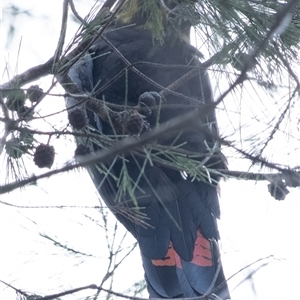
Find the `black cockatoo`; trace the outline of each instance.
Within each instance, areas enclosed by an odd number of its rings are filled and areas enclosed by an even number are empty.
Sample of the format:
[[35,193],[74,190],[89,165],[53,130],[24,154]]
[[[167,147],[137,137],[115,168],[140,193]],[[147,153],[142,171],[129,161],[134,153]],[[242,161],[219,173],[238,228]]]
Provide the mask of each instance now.
[[[208,113],[195,125],[159,138],[152,144],[142,149],[135,149],[129,154],[121,155],[106,163],[96,163],[88,168],[95,185],[104,201],[117,218],[138,241],[142,258],[148,290],[151,298],[169,298],[192,297],[210,294],[216,299],[226,299],[230,298],[220,259],[218,244],[219,236],[216,220],[220,215],[217,188],[219,177],[209,170],[226,169],[226,163],[217,143],[218,129],[214,110],[210,109]],[[152,11],[147,10],[150,0],[128,0],[118,14],[113,22],[80,61],[69,70],[69,77],[83,92],[89,92],[115,112],[119,112],[119,116],[123,121],[117,123],[118,115],[112,115],[104,120],[90,110],[85,111],[89,122],[87,130],[94,135],[80,142],[89,147],[89,151],[93,152],[112,146],[117,141],[128,135],[134,135],[138,138],[173,119],[195,110],[201,110],[202,106],[213,102],[212,90],[207,72],[200,68],[199,51],[189,44],[189,32],[191,23],[194,1],[152,0]],[[192,69],[199,70],[181,85],[180,80]],[[71,96],[66,99],[67,108],[71,108],[77,103]],[[191,167],[200,171],[194,177],[188,164],[192,161]],[[155,32],[153,22],[160,22],[160,29]],[[176,81],[176,87],[165,90]]]

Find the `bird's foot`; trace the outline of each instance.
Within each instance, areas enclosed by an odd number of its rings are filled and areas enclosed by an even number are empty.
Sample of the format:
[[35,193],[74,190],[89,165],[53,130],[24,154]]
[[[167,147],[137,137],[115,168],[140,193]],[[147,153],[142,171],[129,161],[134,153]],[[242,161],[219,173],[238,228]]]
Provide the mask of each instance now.
[[166,99],[161,95],[158,92],[152,91],[148,92],[146,92],[140,95],[139,99],[138,100],[138,111],[146,117],[150,117],[152,114],[156,115],[157,112],[162,103],[166,103]]

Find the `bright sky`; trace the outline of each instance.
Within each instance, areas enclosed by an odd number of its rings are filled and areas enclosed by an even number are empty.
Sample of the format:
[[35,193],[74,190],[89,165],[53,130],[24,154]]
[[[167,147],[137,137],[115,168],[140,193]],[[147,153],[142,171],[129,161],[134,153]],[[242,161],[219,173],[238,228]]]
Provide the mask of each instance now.
[[[18,288],[49,294],[67,289],[94,283],[99,284],[106,272],[109,261],[106,239],[102,215],[95,210],[72,208],[65,209],[53,208],[18,208],[0,204],[0,279],[9,283]],[[273,256],[252,266],[245,271],[241,272],[229,281],[233,300],[269,300],[296,299],[294,292],[299,283],[300,253],[299,231],[300,225],[300,189],[292,189],[285,201],[276,201],[268,194],[266,182],[259,183],[231,180],[222,185],[222,218],[220,225],[222,241],[223,264],[227,277],[231,276],[242,268],[261,258]],[[61,8],[61,0],[42,1],[38,0],[3,0],[4,9],[1,48],[5,55],[1,59],[1,71],[6,60],[14,75],[16,63],[19,73],[33,66],[44,62],[53,55],[60,30]],[[81,170],[43,180],[38,185],[0,197],[1,201],[23,206],[50,206],[61,205],[88,206],[99,205],[98,197],[93,186],[85,172]],[[143,273],[137,248],[121,265],[117,273],[112,289],[122,293],[135,282],[142,279]],[[53,141],[57,153],[54,167],[58,167],[72,157],[75,146],[69,141],[59,140]],[[50,237],[69,247],[94,256],[89,257],[78,255],[72,255],[53,245],[49,239],[39,236],[39,233]],[[64,101],[62,97],[51,97],[41,109],[47,111],[56,111],[64,108]],[[14,19],[5,14],[5,6],[14,5],[30,12],[32,17],[22,16]],[[0,283],[0,299],[15,300],[15,293]],[[87,13],[94,1],[75,1],[82,16]],[[119,254],[118,259],[126,253],[126,247],[133,243],[133,239],[129,236],[122,245],[125,250]],[[12,40],[7,40],[7,32],[11,23],[16,29]],[[70,22],[67,42],[77,28],[74,22]],[[36,82],[44,88],[48,88],[49,80],[41,78]],[[114,231],[114,219],[109,218],[110,242]],[[120,241],[125,232],[119,224],[116,241]],[[259,270],[245,283],[243,279],[249,275],[249,272]],[[1,160],[1,178],[3,178],[5,163]],[[18,60],[18,47],[22,37],[22,42]],[[33,167],[32,173],[41,172],[37,168]],[[58,88],[52,92],[61,92]]]

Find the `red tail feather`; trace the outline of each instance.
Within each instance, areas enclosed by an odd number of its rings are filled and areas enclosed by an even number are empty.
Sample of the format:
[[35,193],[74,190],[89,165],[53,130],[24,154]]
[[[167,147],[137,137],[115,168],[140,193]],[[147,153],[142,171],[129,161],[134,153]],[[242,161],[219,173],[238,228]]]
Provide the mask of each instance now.
[[[192,263],[199,266],[206,267],[212,266],[213,263],[212,258],[212,251],[210,243],[201,233],[199,229],[197,232],[197,237],[195,242],[195,246],[193,254],[193,258],[191,262]],[[175,264],[178,268],[182,268],[181,260],[179,256],[173,247],[173,243],[172,245],[171,241],[167,253],[165,257],[161,259],[152,260],[153,265],[158,266],[175,266]]]

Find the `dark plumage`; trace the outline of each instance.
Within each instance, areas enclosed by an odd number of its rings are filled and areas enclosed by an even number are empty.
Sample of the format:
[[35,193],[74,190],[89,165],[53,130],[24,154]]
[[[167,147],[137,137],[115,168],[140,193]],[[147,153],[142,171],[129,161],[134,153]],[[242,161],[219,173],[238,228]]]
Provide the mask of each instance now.
[[[126,160],[119,158],[110,163],[91,166],[89,170],[92,178],[102,198],[118,219],[133,235],[139,242],[150,297],[162,297],[169,298],[197,296],[212,292],[223,299],[230,298],[221,265],[217,242],[220,237],[215,219],[220,217],[217,189],[218,177],[211,175],[212,182],[204,178],[200,181],[185,178],[179,171],[132,153],[126,156]],[[109,103],[123,106],[121,110],[139,105],[145,110],[144,118],[150,128],[154,129],[157,123],[162,123],[196,109],[201,109],[202,104],[213,102],[211,87],[208,75],[205,70],[199,70],[199,74],[175,90],[178,95],[167,94],[166,99],[159,99],[158,94],[153,93],[153,97],[138,98],[145,92],[161,92],[160,88],[145,78],[133,71],[115,51],[114,47],[140,72],[161,86],[167,87],[188,72],[191,66],[199,66],[198,58],[194,54],[198,52],[175,31],[167,31],[163,44],[154,40],[150,31],[139,26],[122,27],[119,19],[114,27],[110,27],[105,34],[105,39],[99,39],[82,60],[69,71],[70,78],[84,91],[96,91],[96,97]],[[207,167],[218,169],[226,169],[223,157],[217,146],[214,155],[208,154],[216,144],[214,137],[218,136],[218,132],[215,114],[212,110],[196,127],[164,137],[155,143],[166,146],[181,145],[180,149],[193,152],[199,155],[195,160],[204,161]],[[94,132],[114,138],[115,128],[108,122],[104,122],[96,115],[88,110],[89,123]],[[116,178],[123,177],[125,169],[131,179],[130,183],[134,189],[134,196],[128,194],[128,189],[122,194]],[[144,221],[146,225],[129,217],[129,213],[133,216],[137,208],[147,217]],[[69,97],[66,102],[69,107],[76,102]],[[159,107],[154,109],[149,108],[149,104],[154,103]],[[167,156],[162,153],[158,158],[168,160]],[[101,148],[95,143],[91,146],[96,150]]]

